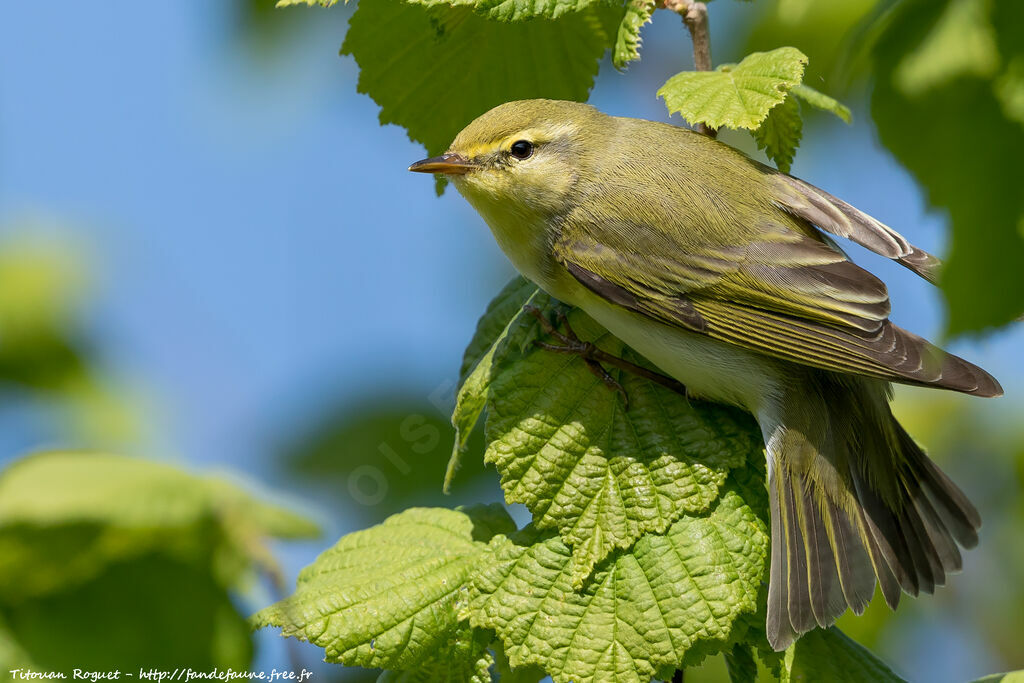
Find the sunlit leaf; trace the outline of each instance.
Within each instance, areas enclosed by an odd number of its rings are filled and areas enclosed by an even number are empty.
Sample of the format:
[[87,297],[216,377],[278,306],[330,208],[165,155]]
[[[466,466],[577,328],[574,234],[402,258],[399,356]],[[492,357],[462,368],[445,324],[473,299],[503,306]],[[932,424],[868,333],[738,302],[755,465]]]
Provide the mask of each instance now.
[[[629,396],[629,410],[624,410],[622,398],[591,373],[582,359],[521,344],[539,334],[536,319],[520,311],[509,324],[509,330],[479,363],[460,391],[454,419],[462,433],[468,430],[486,405],[486,461],[497,466],[508,501],[526,504],[540,529],[556,528],[573,551],[572,584],[580,586],[596,564],[616,548],[627,548],[646,532],[662,533],[683,514],[699,514],[712,505],[730,468],[761,457],[761,439],[748,416],[723,406],[688,401],[685,397],[632,373],[612,371]],[[640,363],[644,362],[578,309],[569,313],[569,322],[582,339],[596,341],[606,352]],[[545,298],[531,300],[551,317],[552,306]]]
[[953,2],[936,2],[937,8],[946,5],[923,41],[916,44],[909,40],[905,43],[913,48],[902,57],[896,66],[893,75],[895,86],[906,96],[915,97],[962,77],[992,78],[998,68],[1000,59],[986,0],[957,0]]
[[848,107],[847,107],[835,99],[804,84],[799,84],[792,89],[791,93],[798,98],[814,107],[833,114],[848,124],[852,122],[852,115]]
[[494,657],[487,651],[493,635],[488,632],[467,627],[459,630],[451,639],[423,662],[412,669],[401,671],[385,671],[377,678],[377,683],[492,683],[490,668],[494,662]]
[[262,501],[225,480],[195,476],[170,466],[139,459],[87,453],[46,453],[21,459],[0,474],[0,618],[14,647],[43,669],[69,671],[74,667],[95,670],[146,667],[245,667],[251,661],[252,645],[248,626],[234,603],[232,592],[253,567],[276,571],[266,543],[270,537],[292,538],[314,535],[317,527],[302,517]]
[[772,160],[781,171],[788,172],[790,168],[802,135],[802,121],[799,103],[792,97],[788,97],[784,102],[773,108],[759,127],[752,133],[759,149],[763,149],[768,158]]
[[[253,616],[256,627],[280,627],[283,635],[311,642],[324,649],[327,661],[356,666],[405,670],[422,666],[456,638],[461,631],[457,610],[466,585],[487,561],[486,536],[476,530],[472,513],[436,508],[411,508],[374,527],[345,536],[300,573],[295,593]],[[493,513],[489,513],[486,531],[494,530]]]
[[713,508],[704,515],[680,519],[663,535],[645,535],[633,548],[602,565],[582,590],[573,589],[571,550],[555,535],[547,536],[529,529],[513,537],[497,536],[490,545],[494,561],[474,580],[467,612],[473,625],[494,629],[502,639],[511,664],[516,667],[536,665],[547,671],[556,682],[625,681],[645,682],[663,667],[681,663],[690,649],[699,646],[709,653],[728,646],[737,616],[754,611],[768,549],[767,527],[736,490],[729,486]]
[[624,69],[629,62],[639,59],[640,55],[639,51],[642,43],[640,33],[643,26],[651,21],[652,14],[657,7],[657,2],[653,0],[627,0],[625,13],[618,29],[613,55],[613,63],[617,69]]
[[440,5],[444,4],[472,6],[477,12],[490,19],[502,21],[520,21],[537,18],[557,19],[567,14],[580,11],[597,5],[608,4],[607,0],[410,0],[418,4],[429,5]]
[[703,123],[713,128],[723,127],[756,129],[767,116],[771,109],[785,100],[789,90],[801,82],[807,61],[806,56],[794,47],[784,47],[768,52],[758,52],[748,55],[739,64],[719,66],[715,71],[702,72],[696,71],[682,72],[670,78],[658,91],[658,95],[664,99],[670,113],[679,113],[692,124]]

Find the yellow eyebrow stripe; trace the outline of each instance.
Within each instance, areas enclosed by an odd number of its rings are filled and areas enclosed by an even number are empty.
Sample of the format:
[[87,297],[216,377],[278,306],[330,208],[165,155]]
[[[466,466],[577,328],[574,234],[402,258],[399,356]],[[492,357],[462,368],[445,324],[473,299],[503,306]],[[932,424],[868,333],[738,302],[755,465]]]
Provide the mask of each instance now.
[[544,128],[533,128],[514,133],[496,141],[476,144],[464,149],[451,151],[457,151],[470,158],[475,158],[495,153],[507,149],[515,140],[526,139],[541,144],[563,137],[571,137],[578,131],[578,127],[573,124],[567,122]]

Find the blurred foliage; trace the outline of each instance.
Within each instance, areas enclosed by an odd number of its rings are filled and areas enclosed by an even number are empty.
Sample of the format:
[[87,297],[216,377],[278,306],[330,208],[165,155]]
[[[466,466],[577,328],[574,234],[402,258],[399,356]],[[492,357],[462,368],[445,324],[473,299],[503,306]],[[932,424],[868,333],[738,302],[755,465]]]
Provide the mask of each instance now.
[[328,24],[336,26],[339,32],[344,32],[346,23],[353,9],[338,8],[338,11],[317,13],[294,11],[281,11],[274,0],[234,0],[224,5],[230,13],[234,36],[247,50],[254,63],[263,64],[282,56],[289,43],[299,40],[318,25]]
[[[279,461],[306,489],[324,494],[324,502],[350,515],[358,515],[364,523],[377,522],[410,506],[453,505],[502,499],[495,473],[487,469],[480,458],[468,458],[457,474],[450,497],[442,493],[443,478],[454,440],[453,427],[444,415],[451,407],[444,402],[447,398],[399,394],[363,398],[356,406],[346,403],[330,409],[300,428],[290,442],[279,448]],[[471,438],[469,447],[479,454],[483,449],[482,433],[479,429]]]
[[805,80],[809,85],[836,93],[843,93],[851,78],[864,75],[864,71],[851,70],[850,60],[858,54],[858,39],[863,35],[862,27],[872,15],[880,0],[844,0],[840,2],[822,2],[818,0],[767,0],[751,5],[752,16],[742,18],[749,26],[745,39],[744,53],[770,49],[783,45],[797,46],[809,59]]
[[57,408],[67,431],[76,442],[99,446],[119,445],[139,439],[143,421],[122,388],[116,387],[102,370],[100,355],[90,342],[82,321],[91,297],[89,266],[81,252],[68,243],[32,236],[31,225],[9,233],[0,243],[0,408],[18,405],[27,399],[41,401]]
[[1024,81],[1019,77],[1024,59],[1024,4],[1018,0],[904,0],[882,19],[883,26],[874,49],[872,112],[881,140],[920,183],[930,206],[948,212],[952,228],[951,248],[940,282],[949,306],[948,333],[976,332],[1003,325],[1024,313],[1024,189],[1019,168],[1024,154],[1024,123],[1020,118],[1019,104],[1024,98]]
[[124,457],[85,453],[43,453],[20,459],[0,474],[0,653],[45,670],[190,667],[204,669],[248,666],[252,655],[251,634],[231,595],[257,569],[273,574],[279,571],[266,544],[269,538],[308,538],[318,534],[315,524],[282,508],[264,503],[225,480],[191,475],[166,465]]
[[1024,651],[1020,646],[1020,616],[1024,611],[1024,589],[1019,578],[1024,575],[1024,425],[1018,420],[1020,404],[999,405],[958,396],[901,390],[894,411],[907,430],[928,449],[929,455],[968,492],[970,498],[978,505],[984,524],[980,533],[980,548],[964,553],[965,570],[933,595],[915,599],[905,596],[897,612],[890,611],[878,594],[863,616],[847,614],[838,625],[859,642],[898,663],[905,643],[898,635],[916,632],[940,622],[957,632],[975,635],[991,649],[1007,669],[1024,669]]

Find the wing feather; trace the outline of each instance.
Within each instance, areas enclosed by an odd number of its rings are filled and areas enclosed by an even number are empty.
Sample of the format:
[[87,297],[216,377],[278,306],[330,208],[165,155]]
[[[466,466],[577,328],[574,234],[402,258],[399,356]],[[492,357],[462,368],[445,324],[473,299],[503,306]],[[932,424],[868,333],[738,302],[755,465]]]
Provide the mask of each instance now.
[[895,260],[930,282],[936,283],[941,262],[938,258],[912,245],[901,235],[891,228],[847,203],[803,181],[788,175],[780,173],[775,175],[779,189],[778,196],[782,208],[808,221],[822,230],[851,240],[879,254]]
[[997,382],[983,370],[892,324],[888,319],[889,301],[885,285],[824,242],[783,225],[766,223],[756,239],[743,246],[696,244],[691,240],[686,249],[674,242],[672,232],[643,225],[596,225],[591,221],[567,222],[553,248],[556,257],[576,280],[608,301],[651,318],[788,361],[838,372],[865,375],[891,381],[936,386],[979,395],[997,395],[1002,392]]

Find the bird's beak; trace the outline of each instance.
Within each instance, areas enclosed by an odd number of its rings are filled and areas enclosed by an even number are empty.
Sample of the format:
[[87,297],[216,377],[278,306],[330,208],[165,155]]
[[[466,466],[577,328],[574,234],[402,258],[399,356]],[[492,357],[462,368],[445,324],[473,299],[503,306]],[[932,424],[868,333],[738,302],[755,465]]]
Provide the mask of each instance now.
[[439,156],[425,159],[416,162],[409,166],[408,170],[416,172],[453,175],[462,175],[474,169],[476,165],[460,154],[450,152]]

